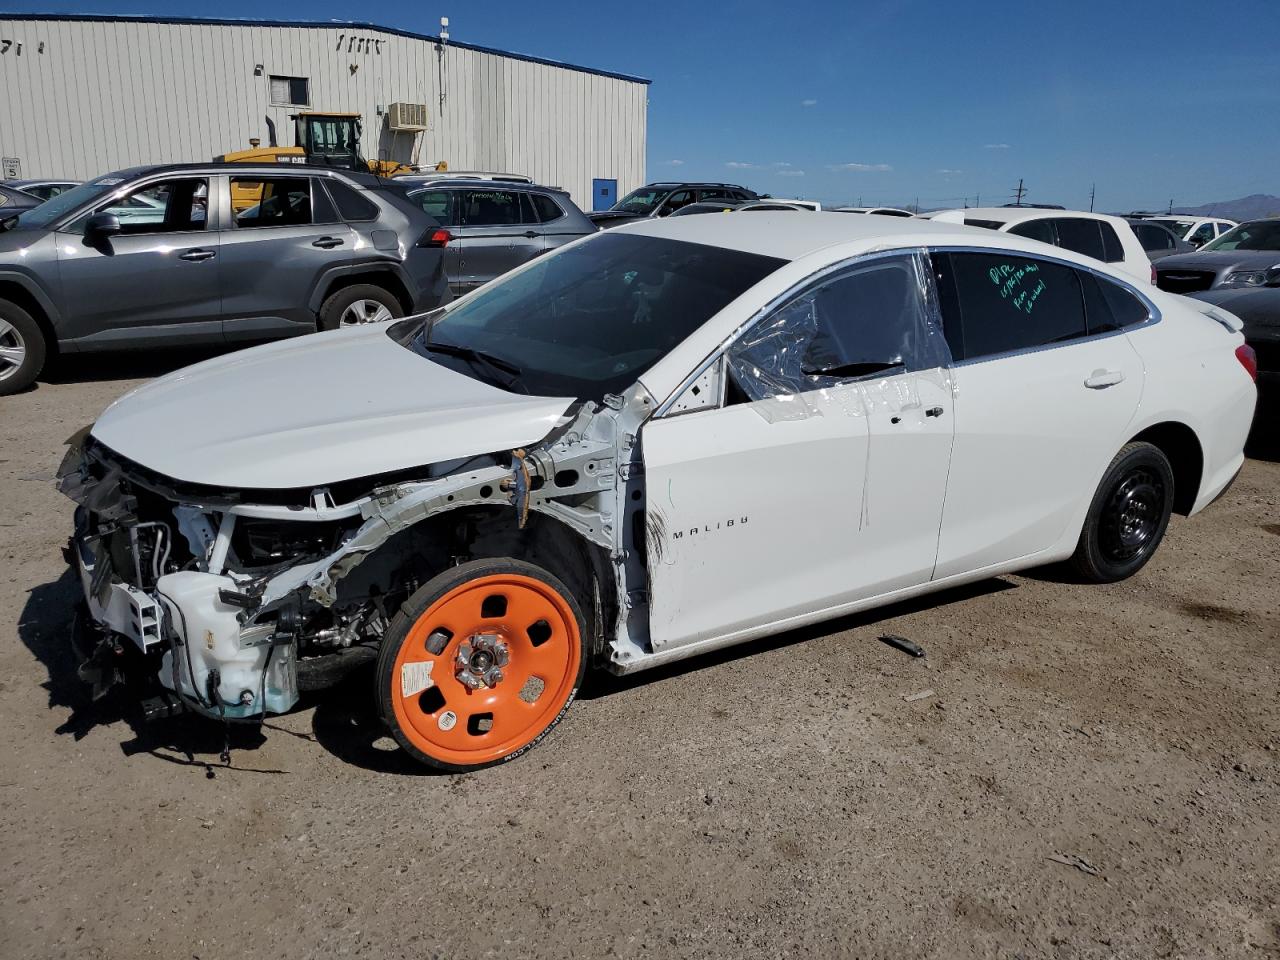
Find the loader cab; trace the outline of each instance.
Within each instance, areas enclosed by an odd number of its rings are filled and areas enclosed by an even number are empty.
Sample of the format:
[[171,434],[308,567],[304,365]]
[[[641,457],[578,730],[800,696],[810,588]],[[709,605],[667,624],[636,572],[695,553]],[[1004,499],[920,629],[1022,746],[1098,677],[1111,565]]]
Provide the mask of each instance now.
[[360,156],[360,140],[362,127],[360,115],[355,113],[315,113],[307,112],[292,115],[295,125],[295,144],[303,150],[308,163],[325,165],[355,171],[368,172],[369,164]]

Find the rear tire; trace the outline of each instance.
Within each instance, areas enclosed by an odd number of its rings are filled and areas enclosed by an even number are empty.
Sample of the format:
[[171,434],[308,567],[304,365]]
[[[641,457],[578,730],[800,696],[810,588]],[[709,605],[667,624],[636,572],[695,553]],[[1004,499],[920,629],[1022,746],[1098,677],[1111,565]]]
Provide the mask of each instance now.
[[404,312],[397,298],[389,290],[374,284],[355,284],[343,288],[330,295],[324,302],[319,312],[318,328],[323,331],[392,320],[404,316]]
[[11,301],[0,299],[0,395],[11,395],[24,389],[34,382],[43,369],[47,353],[47,345],[45,335],[36,321],[28,312]]
[[1167,457],[1155,445],[1135,441],[1122,448],[1108,467],[1093,499],[1071,562],[1076,572],[1087,581],[1097,583],[1115,582],[1133,575],[1147,563],[1161,542],[1167,528],[1174,497],[1174,476]]
[[568,588],[543,568],[517,559],[501,558],[472,561],[447,570],[426,583],[407,600],[390,625],[379,651],[376,694],[380,716],[401,747],[417,761],[447,771],[468,771],[507,762],[535,747],[560,721],[577,694],[585,672],[585,622],[579,603]]

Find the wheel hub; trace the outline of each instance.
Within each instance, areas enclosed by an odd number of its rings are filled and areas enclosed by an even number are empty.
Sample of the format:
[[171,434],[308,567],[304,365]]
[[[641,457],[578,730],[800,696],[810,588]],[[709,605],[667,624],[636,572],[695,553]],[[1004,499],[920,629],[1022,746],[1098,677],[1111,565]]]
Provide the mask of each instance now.
[[501,637],[495,634],[475,634],[461,644],[454,661],[456,679],[469,689],[476,690],[483,687],[494,688],[503,680],[502,668],[508,663],[509,656],[508,647]]
[[1110,533],[1103,541],[1108,544],[1107,551],[1114,560],[1126,561],[1141,554],[1150,544],[1160,524],[1164,503],[1164,487],[1142,470],[1128,477],[1115,490],[1109,503]]

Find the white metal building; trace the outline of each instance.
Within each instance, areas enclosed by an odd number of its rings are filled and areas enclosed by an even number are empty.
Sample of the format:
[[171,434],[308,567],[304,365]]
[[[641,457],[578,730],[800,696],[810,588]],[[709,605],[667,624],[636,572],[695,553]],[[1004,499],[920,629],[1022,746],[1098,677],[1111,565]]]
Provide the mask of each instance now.
[[[89,178],[114,169],[152,162],[205,161],[227,152],[249,148],[251,137],[268,144],[268,116],[274,121],[280,145],[293,145],[292,114],[304,109],[361,113],[364,155],[427,165],[444,159],[453,170],[480,169],[525,173],[539,182],[565,187],[584,210],[644,184],[648,80],[361,23],[260,21],[0,13],[0,176]],[[391,104],[424,105],[427,129],[420,132],[391,130]]]

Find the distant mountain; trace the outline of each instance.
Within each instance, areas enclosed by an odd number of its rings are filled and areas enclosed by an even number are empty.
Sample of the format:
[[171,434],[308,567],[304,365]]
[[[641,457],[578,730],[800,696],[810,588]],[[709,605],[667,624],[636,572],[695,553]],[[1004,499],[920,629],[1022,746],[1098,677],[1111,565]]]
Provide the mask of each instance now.
[[1256,194],[1234,200],[1212,203],[1191,207],[1174,207],[1172,213],[1202,217],[1216,216],[1238,221],[1242,221],[1280,215],[1280,196]]

